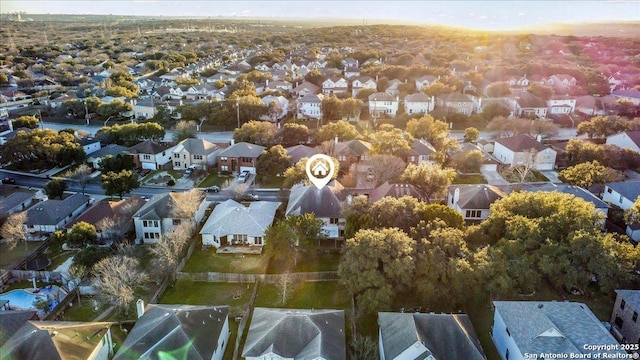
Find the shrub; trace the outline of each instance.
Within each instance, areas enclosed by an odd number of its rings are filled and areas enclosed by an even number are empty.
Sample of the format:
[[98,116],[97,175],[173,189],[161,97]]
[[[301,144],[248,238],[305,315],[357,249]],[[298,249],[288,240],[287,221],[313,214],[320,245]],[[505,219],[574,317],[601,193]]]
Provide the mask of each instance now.
[[167,182],[167,186],[173,186],[175,185],[175,181],[172,179]]

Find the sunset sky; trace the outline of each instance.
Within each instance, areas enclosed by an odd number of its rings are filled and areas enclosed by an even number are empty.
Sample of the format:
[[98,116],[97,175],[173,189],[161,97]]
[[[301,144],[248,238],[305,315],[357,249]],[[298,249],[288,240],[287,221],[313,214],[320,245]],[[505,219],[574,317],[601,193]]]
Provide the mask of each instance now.
[[640,1],[426,1],[225,1],[121,0],[111,1],[1,0],[0,10],[4,13],[20,11],[28,13],[129,15],[146,16],[241,17],[353,19],[366,19],[405,21],[421,25],[434,24],[490,30],[513,30],[552,23],[565,23],[640,20]]

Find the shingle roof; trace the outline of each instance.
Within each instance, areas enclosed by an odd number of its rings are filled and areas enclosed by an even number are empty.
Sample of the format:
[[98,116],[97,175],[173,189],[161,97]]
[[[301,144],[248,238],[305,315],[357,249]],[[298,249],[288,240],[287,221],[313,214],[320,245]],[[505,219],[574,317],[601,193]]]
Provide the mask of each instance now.
[[518,104],[521,108],[546,108],[547,106],[545,101],[538,97],[530,93],[526,92],[522,92],[515,95],[510,96],[515,99]]
[[19,191],[15,192],[4,198],[0,197],[0,213],[6,214],[11,210],[23,203],[29,199],[34,197],[34,194],[30,192],[25,192]]
[[306,90],[312,93],[316,93],[319,92],[320,88],[316,85],[307,81],[304,81],[304,82],[297,86],[292,90],[295,92],[299,92],[305,90]]
[[301,159],[305,157],[310,157],[321,152],[316,148],[311,147],[304,145],[296,145],[291,147],[286,148],[287,153],[292,159],[292,163],[297,163]]
[[439,100],[447,102],[473,102],[473,100],[467,95],[460,93],[451,93],[447,94],[444,94],[437,97],[438,99]]
[[549,147],[537,141],[529,135],[521,134],[512,137],[504,138],[497,139],[495,142],[500,144],[510,150],[514,152],[521,152],[533,149],[541,151]]
[[179,192],[172,192],[155,195],[140,208],[133,216],[145,220],[159,220],[167,218],[172,218],[172,210],[174,202],[174,197],[179,198],[183,194]]
[[640,311],[640,290],[615,290],[616,294],[620,297],[633,309],[637,311]]
[[146,308],[144,315],[139,318],[114,358],[114,360],[131,359],[160,359],[159,353],[183,350],[179,358],[199,360],[211,359],[220,338],[225,321],[228,321],[229,307],[223,306],[161,305],[155,304],[149,304]]
[[187,138],[189,139],[185,139],[176,145],[176,147],[173,151],[174,153],[182,151],[184,148],[187,152],[192,155],[201,155],[205,156],[210,154],[218,149],[216,145],[208,141],[201,139]]
[[385,92],[375,92],[377,93],[370,94],[368,97],[369,102],[374,101],[397,101],[396,97],[393,96]]
[[131,211],[136,211],[145,204],[145,200],[136,195],[132,196],[132,197],[118,201],[100,201],[95,204],[76,218],[65,225],[65,228],[70,228],[77,223],[83,221],[95,225],[105,218],[116,217],[123,216],[121,209],[125,206],[130,207]]
[[404,98],[405,103],[408,102],[430,102],[431,98],[424,93],[422,92],[417,92],[419,93],[406,95]]
[[640,180],[631,181],[615,182],[605,184],[606,186],[615,191],[629,200],[634,201],[640,196]]
[[627,131],[612,135],[608,137],[610,138],[614,136],[622,134],[626,134],[626,135],[632,142],[636,144],[636,146],[640,147],[640,130],[635,130],[637,131]]
[[3,358],[18,359],[58,360],[63,359],[89,359],[96,348],[101,345],[102,340],[112,324],[101,322],[85,322],[29,321],[18,330],[0,349]]
[[490,185],[483,184],[479,185],[460,185],[450,186],[448,190],[449,194],[455,194],[455,190],[459,190],[459,195],[458,206],[462,209],[489,209],[490,205],[496,201],[506,196],[505,192],[496,186]]
[[24,310],[22,311],[0,311],[0,346],[4,345],[9,338],[14,334],[25,324],[30,320],[35,320],[37,312],[32,310]]
[[508,301],[494,301],[495,311],[499,313],[510,332],[511,336],[522,353],[534,353],[615,354],[624,354],[621,350],[614,351],[598,350],[586,350],[584,344],[617,345],[618,343],[592,312],[586,304],[575,302]]
[[218,157],[248,157],[255,158],[259,157],[266,148],[262,146],[254,144],[243,142],[239,142],[221,151],[218,155]]
[[410,148],[409,155],[430,155],[436,152],[435,148],[427,141],[422,139],[415,139],[412,143]]
[[291,190],[288,204],[285,215],[313,213],[318,217],[325,218],[333,218],[340,217],[342,206],[338,198],[330,186],[326,186],[319,190],[316,186],[311,186],[295,185]]
[[321,94],[308,94],[298,99],[298,103],[321,103],[324,96]]
[[87,157],[92,158],[99,158],[107,156],[107,155],[116,156],[123,153],[123,151],[127,150],[128,148],[127,147],[115,144],[110,144],[92,153]]
[[30,227],[37,225],[56,225],[75,210],[88,203],[90,197],[79,193],[77,193],[60,200],[56,199],[54,200],[50,199],[46,201],[36,204],[27,211],[27,217],[25,224]]
[[406,350],[420,343],[424,348],[424,352],[417,357],[423,360],[431,355],[436,359],[487,360],[467,314],[449,314],[395,313],[379,312],[378,317],[378,323],[380,327],[381,338],[385,359],[395,359]]
[[232,234],[245,234],[249,236],[264,236],[266,229],[272,223],[277,209],[281,203],[277,202],[258,201],[250,203],[249,208],[233,200],[229,199],[217,205],[207,220],[199,234],[212,234],[218,238]]
[[421,200],[425,198],[424,194],[412,185],[408,184],[391,184],[390,185],[388,181],[373,190],[369,193],[369,201],[373,203],[385,197],[389,197],[400,198],[404,196],[410,196]]
[[349,156],[360,156],[368,154],[371,147],[370,143],[360,140],[348,140],[350,141],[339,142],[335,144],[335,151],[336,155]]
[[243,349],[242,356],[247,357],[256,357],[272,353],[276,354],[284,358],[301,359],[326,359],[337,360],[346,359],[346,351],[344,310],[308,310],[259,308],[255,309],[245,344]]
[[150,140],[146,140],[133,146],[126,150],[126,153],[133,154],[157,154],[167,150],[173,146],[168,143],[161,143]]

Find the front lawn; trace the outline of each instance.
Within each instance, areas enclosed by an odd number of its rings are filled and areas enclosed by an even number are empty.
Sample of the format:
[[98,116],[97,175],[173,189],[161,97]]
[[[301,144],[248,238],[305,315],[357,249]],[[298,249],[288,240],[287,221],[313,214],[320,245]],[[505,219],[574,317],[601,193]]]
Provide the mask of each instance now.
[[485,184],[487,183],[483,176],[480,174],[456,174],[456,176],[452,183],[453,184]]
[[216,249],[212,248],[205,250],[198,250],[200,246],[196,246],[196,251],[195,249],[182,271],[195,273],[210,272],[244,273],[249,274],[257,274],[264,273],[267,267],[268,258],[264,255],[234,254],[216,254]]
[[233,178],[229,176],[221,176],[219,175],[215,172],[211,172],[208,176],[203,179],[198,186],[202,188],[211,186],[216,185],[222,188],[228,186],[228,185],[232,180],[233,182]]
[[256,183],[257,187],[264,188],[275,188],[280,189],[283,187],[284,177],[276,176],[269,176],[257,175],[256,179]]

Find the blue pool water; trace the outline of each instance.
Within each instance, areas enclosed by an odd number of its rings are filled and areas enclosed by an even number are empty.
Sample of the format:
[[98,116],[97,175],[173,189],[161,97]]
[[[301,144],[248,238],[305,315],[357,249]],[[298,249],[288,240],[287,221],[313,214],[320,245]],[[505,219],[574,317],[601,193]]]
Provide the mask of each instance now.
[[47,300],[47,296],[39,296],[30,292],[20,289],[16,289],[18,290],[13,290],[7,293],[0,294],[0,300],[9,300],[8,306],[15,307],[22,309],[35,309],[34,301],[39,300]]

